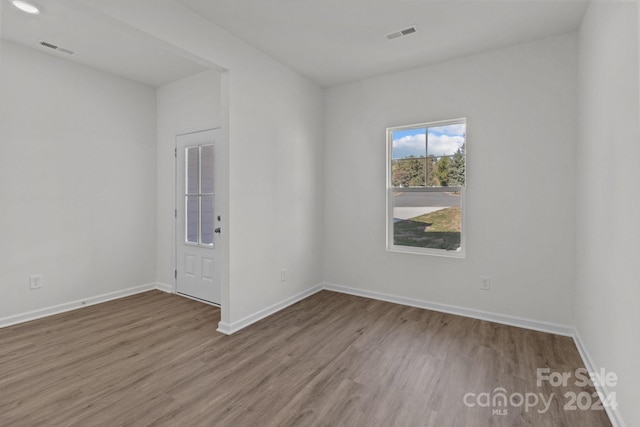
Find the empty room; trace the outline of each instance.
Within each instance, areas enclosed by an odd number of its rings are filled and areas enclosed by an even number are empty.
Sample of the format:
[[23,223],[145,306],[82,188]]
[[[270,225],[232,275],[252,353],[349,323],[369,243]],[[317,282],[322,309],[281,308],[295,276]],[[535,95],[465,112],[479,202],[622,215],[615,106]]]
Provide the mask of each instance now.
[[639,427],[640,341],[640,198],[632,188],[640,177],[640,7],[637,0],[474,0],[308,0],[0,0],[0,426],[610,426]]

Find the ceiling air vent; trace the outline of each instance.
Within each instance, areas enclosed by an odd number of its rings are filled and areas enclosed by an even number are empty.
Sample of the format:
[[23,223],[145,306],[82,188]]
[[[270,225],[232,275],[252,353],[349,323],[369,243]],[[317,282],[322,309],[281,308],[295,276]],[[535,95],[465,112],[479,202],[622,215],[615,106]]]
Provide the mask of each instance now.
[[395,31],[387,34],[386,38],[390,40],[393,39],[406,36],[417,32],[417,28],[416,26],[412,26],[407,28]]
[[57,50],[61,52],[67,54],[72,55],[76,52],[60,47],[59,46]]
[[68,49],[66,49],[45,41],[40,41],[40,45],[69,55],[73,55],[75,53],[74,52]]

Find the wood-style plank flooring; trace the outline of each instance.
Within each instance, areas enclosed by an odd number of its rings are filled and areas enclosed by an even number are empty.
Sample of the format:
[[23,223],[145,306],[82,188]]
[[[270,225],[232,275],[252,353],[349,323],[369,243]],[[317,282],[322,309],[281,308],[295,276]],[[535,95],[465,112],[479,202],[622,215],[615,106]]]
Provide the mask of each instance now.
[[[216,332],[220,310],[189,299],[153,291],[0,330],[0,425],[5,426],[459,426],[611,426],[603,410],[564,410],[566,392],[594,392],[593,388],[578,388],[571,381],[567,387],[536,386],[536,368],[548,367],[555,372],[572,372],[583,366],[572,339],[488,322],[330,292],[320,292],[230,337]],[[541,403],[527,411],[516,396],[510,406],[477,406],[479,393],[493,393],[500,386],[509,398],[515,393],[554,396],[547,412]],[[467,392],[467,402],[477,404],[472,408],[462,402]]]

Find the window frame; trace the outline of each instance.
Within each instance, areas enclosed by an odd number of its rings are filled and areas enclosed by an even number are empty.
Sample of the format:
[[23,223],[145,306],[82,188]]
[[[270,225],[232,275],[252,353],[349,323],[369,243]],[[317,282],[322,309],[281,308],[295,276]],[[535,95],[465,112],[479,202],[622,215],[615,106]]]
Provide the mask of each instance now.
[[[467,147],[466,143],[468,138],[467,125],[467,118],[461,118],[390,127],[386,128],[386,143],[387,147],[386,162],[386,250],[390,252],[406,253],[465,259],[466,255],[466,208],[465,204],[467,180]],[[425,176],[425,187],[392,187],[393,138],[393,131],[420,129],[426,129],[428,134],[428,128],[445,126],[465,123],[465,186],[428,187]],[[460,236],[460,250],[450,250],[399,245],[394,244],[394,214],[393,193],[399,188],[404,192],[431,192],[460,191],[460,209],[461,213]],[[425,169],[428,162],[425,158]],[[425,152],[427,159],[429,153]]]

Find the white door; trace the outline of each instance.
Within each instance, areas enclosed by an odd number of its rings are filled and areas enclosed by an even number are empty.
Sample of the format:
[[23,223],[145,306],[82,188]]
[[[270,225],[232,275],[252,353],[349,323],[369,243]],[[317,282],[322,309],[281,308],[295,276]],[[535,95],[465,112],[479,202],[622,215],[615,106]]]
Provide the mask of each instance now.
[[176,255],[176,293],[220,305],[220,285],[214,265],[216,235],[220,232],[218,223],[219,219],[215,214],[214,174],[215,144],[220,132],[217,128],[176,136],[176,147],[177,170],[176,179],[176,222],[177,242]]

